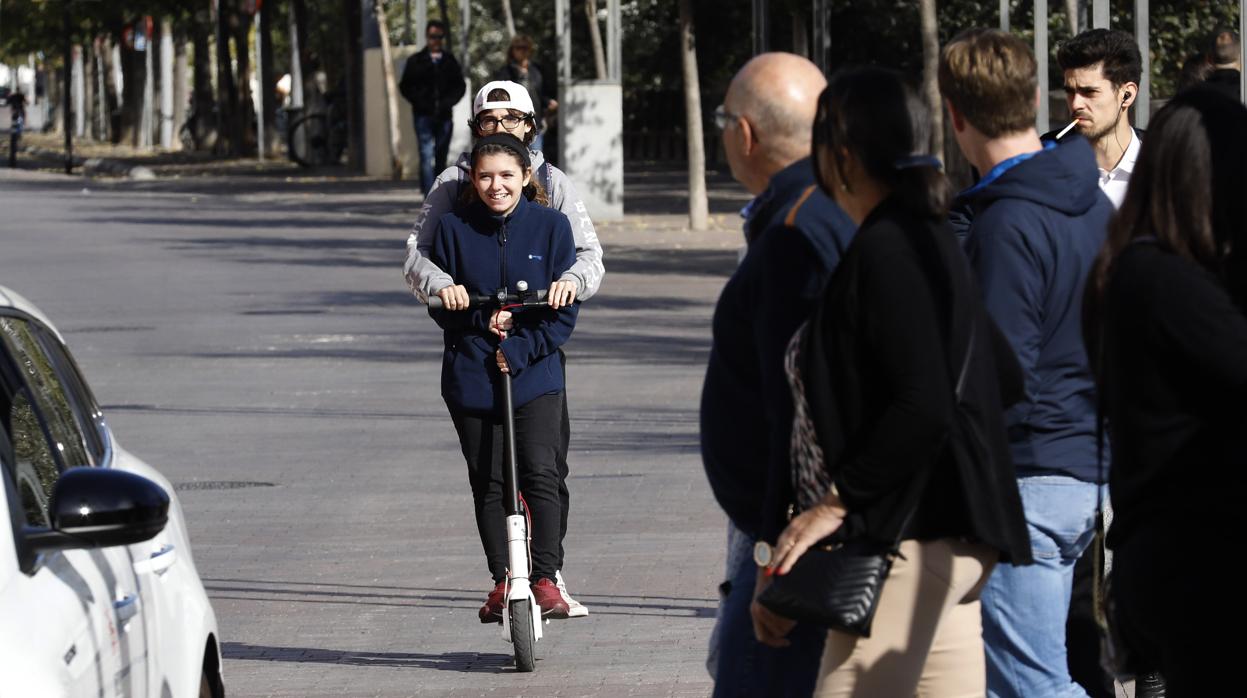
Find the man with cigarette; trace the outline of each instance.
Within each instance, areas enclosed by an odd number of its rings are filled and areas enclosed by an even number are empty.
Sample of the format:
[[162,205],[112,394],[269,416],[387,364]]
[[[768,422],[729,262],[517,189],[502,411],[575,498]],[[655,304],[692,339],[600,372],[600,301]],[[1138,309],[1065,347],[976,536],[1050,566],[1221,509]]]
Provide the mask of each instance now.
[[1104,495],[1105,474],[1097,463],[1095,387],[1081,335],[1081,305],[1084,282],[1103,242],[1113,207],[1098,185],[1095,153],[1082,136],[1074,133],[1058,142],[1041,143],[1035,124],[1038,89],[1035,58],[1025,43],[1004,31],[977,29],[959,34],[942,51],[938,77],[958,145],[983,178],[959,195],[957,207],[968,214],[967,254],[977,274],[988,311],[1017,354],[1025,380],[1025,397],[1006,412],[1010,446],[1030,532],[1035,565],[998,564],[981,594],[989,696],[1086,696],[1067,670],[1065,620],[1068,609],[1073,566],[1094,537],[1097,505]]
[[1066,99],[1073,122],[1054,136],[1059,141],[1073,129],[1090,142],[1095,153],[1101,188],[1117,209],[1121,206],[1141,146],[1141,134],[1131,127],[1128,112],[1138,95],[1141,78],[1141,55],[1132,35],[1121,30],[1091,29],[1060,45],[1056,59],[1063,72]]

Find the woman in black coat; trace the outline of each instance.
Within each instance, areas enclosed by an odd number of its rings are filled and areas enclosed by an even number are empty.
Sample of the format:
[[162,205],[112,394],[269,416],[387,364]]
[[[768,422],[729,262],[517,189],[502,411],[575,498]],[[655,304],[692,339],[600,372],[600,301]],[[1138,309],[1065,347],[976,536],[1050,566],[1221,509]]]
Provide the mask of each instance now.
[[[822,541],[868,540],[891,544],[901,539],[900,552],[882,589],[870,638],[830,631],[815,695],[914,695],[920,684],[924,695],[983,694],[985,674],[977,593],[997,561],[1030,562],[1029,543],[1003,426],[1002,389],[1014,400],[1020,393],[1020,373],[1013,355],[986,314],[965,259],[946,221],[948,190],[937,160],[924,154],[930,128],[927,110],[915,93],[890,71],[866,68],[836,74],[822,96],[814,133],[814,154],[821,187],[861,226],[801,338],[793,343],[811,429],[795,425],[793,433],[813,435],[822,468],[798,469],[798,506],[801,510],[778,540],[772,570],[784,575],[809,547]],[[790,623],[755,603],[755,626],[763,642],[781,643]]]
[[1088,284],[1085,336],[1096,371],[1112,449],[1109,478],[1114,514],[1106,544],[1114,551],[1111,596],[1114,612],[1110,618],[1128,651],[1129,668],[1159,668],[1171,697],[1224,694],[1241,651],[1224,633],[1238,630],[1247,613],[1239,577],[1224,572],[1222,558],[1240,541],[1244,526],[1242,495],[1247,457],[1247,275],[1243,270],[1247,232],[1247,107],[1216,92],[1197,87],[1174,98],[1153,118],[1121,209]]

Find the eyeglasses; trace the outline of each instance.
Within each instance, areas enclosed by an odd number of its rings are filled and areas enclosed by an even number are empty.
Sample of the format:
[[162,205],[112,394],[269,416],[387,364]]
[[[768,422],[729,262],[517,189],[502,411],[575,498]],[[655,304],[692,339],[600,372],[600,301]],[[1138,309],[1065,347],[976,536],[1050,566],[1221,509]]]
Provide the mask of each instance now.
[[431,33],[426,35],[427,40],[440,40],[444,38],[446,34],[440,33]]
[[726,129],[728,124],[743,118],[741,115],[728,111],[725,106],[721,104],[715,109],[713,117],[716,127],[721,131]]
[[476,120],[476,124],[479,129],[484,132],[489,133],[496,131],[500,123],[504,129],[509,131],[517,128],[526,118],[512,115],[508,115],[500,118],[489,116],[480,117]]

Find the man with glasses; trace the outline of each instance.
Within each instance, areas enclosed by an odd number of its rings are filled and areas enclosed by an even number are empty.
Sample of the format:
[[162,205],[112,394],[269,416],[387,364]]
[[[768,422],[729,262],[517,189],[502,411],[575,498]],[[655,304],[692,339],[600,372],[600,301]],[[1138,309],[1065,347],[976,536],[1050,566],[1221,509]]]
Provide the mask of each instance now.
[[[532,98],[524,86],[509,81],[494,81],[482,86],[473,99],[473,117],[468,124],[476,138],[504,132],[520,138],[529,149],[534,180],[546,191],[551,207],[564,213],[571,221],[577,261],[549,288],[549,304],[556,309],[574,302],[587,300],[597,292],[603,275],[602,250],[592,221],[574,185],[564,172],[546,161],[541,152],[531,149],[538,131]],[[454,284],[452,278],[428,258],[440,217],[455,209],[463,187],[470,187],[470,152],[462,152],[455,164],[439,174],[417,215],[408,239],[404,275],[411,291],[423,301],[430,296],[439,296],[448,310],[466,309],[469,300],[465,286]],[[588,616],[588,609],[569,595],[562,574],[569,496],[565,481],[569,471],[566,460],[570,435],[569,413],[564,392],[561,442],[556,464],[560,477],[559,491],[562,507],[557,584],[569,608],[569,618]]]
[[789,53],[764,53],[750,60],[734,77],[715,116],[732,176],[755,197],[743,212],[746,253],[722,291],[713,316],[711,350],[701,399],[700,432],[703,464],[713,493],[728,518],[726,582],[711,639],[708,668],[715,679],[714,696],[810,696],[814,690],[827,630],[805,624],[787,633],[785,648],[760,643],[755,629],[783,622],[753,600],[770,580],[763,573],[766,554],[786,525],[788,505],[793,501],[789,447],[794,410],[784,368],[784,354],[790,339],[811,312],[856,229],[844,212],[816,186],[810,154],[817,99],[827,82],[817,67],[805,58]]
[[446,35],[446,24],[437,20],[427,22],[425,48],[409,57],[405,65],[399,88],[403,96],[411,104],[419,146],[420,164],[420,186],[426,197],[432,189],[435,173],[445,169],[453,126],[452,107],[464,96],[466,86],[461,68],[452,54],[444,50]]

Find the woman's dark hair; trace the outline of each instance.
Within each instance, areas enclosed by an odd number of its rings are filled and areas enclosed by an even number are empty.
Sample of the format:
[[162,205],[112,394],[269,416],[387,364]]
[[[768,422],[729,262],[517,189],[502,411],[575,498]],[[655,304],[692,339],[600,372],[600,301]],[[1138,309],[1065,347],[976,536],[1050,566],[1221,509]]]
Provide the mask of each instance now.
[[1133,240],[1151,237],[1166,250],[1195,262],[1224,280],[1240,306],[1247,308],[1245,255],[1247,228],[1247,107],[1209,88],[1197,86],[1179,94],[1157,112],[1150,123],[1122,206],[1109,226],[1108,236],[1091,272],[1084,311],[1084,335],[1095,344],[1102,319],[1103,301],[1116,258]]
[[[480,157],[490,155],[505,154],[513,157],[524,173],[530,176],[530,181],[522,190],[523,195],[530,201],[549,207],[550,203],[549,197],[543,186],[537,181],[530,163],[518,149],[523,147],[517,137],[507,135],[506,140],[514,141],[514,145],[497,142],[505,139],[490,136],[478,143],[471,152],[471,164],[473,172]],[[462,187],[460,191],[460,203],[467,205],[479,199],[474,183],[469,182],[469,186]]]
[[834,199],[835,193],[822,178],[823,163],[830,164],[843,177],[843,163],[840,158],[840,150],[847,150],[861,162],[867,174],[891,189],[893,197],[916,216],[943,221],[947,215],[949,187],[937,159],[928,155],[931,126],[928,108],[897,72],[877,67],[863,67],[838,71],[820,96],[812,136],[816,175],[822,190]]

